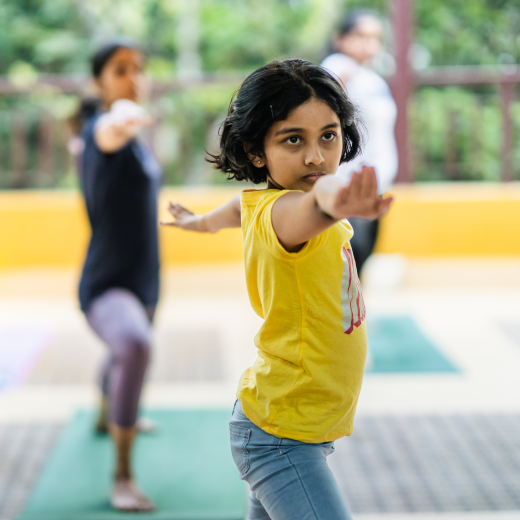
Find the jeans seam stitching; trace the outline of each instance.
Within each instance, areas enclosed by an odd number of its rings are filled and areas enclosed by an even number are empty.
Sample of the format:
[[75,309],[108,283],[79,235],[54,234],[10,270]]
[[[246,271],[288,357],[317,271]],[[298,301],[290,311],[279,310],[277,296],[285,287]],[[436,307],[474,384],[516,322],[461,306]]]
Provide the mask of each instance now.
[[249,472],[250,466],[249,453],[246,447],[249,441],[251,431],[249,428],[246,436],[244,436],[244,440],[243,442],[242,449],[245,455],[246,469],[245,473],[244,471],[244,476]]
[[[251,429],[248,428],[238,427],[230,423],[229,426],[231,435],[234,435],[243,439],[240,448],[244,455],[245,470],[243,474],[245,476],[248,472],[250,468],[250,463],[249,452],[246,447],[250,439]],[[240,428],[247,430],[247,435],[240,432]]]
[[293,468],[297,475],[303,490],[311,508],[313,513],[316,520],[319,520],[314,507],[313,506],[312,502],[310,499],[305,486],[296,466],[293,464],[288,454],[285,455],[285,456]]

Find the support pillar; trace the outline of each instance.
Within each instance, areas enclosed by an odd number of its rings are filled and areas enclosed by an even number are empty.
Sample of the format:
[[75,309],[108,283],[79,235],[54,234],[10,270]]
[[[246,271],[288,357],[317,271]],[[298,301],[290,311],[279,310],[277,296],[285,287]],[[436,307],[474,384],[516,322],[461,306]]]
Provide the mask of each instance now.
[[409,101],[413,88],[413,74],[410,66],[409,53],[411,40],[412,14],[412,0],[393,0],[393,27],[395,51],[396,71],[392,83],[393,95],[397,105],[397,117],[395,131],[399,161],[399,167],[396,182],[402,182],[407,183],[412,181],[412,174],[410,166],[409,138],[408,107]]
[[515,84],[506,80],[501,83],[500,87],[501,91],[502,109],[502,161],[501,178],[503,182],[507,182],[513,180],[512,152],[513,148],[513,124],[511,114],[511,106],[514,100],[515,88]]

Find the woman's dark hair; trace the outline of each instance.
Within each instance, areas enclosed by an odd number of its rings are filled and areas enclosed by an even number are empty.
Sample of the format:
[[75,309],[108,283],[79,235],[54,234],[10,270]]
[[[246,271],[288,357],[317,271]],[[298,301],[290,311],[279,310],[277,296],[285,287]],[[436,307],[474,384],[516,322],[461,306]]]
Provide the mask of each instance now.
[[140,50],[136,44],[129,39],[123,37],[119,37],[110,40],[100,47],[94,54],[91,59],[91,72],[94,78],[99,78],[104,68],[108,62],[119,49],[127,49]]
[[81,134],[84,125],[86,121],[98,113],[101,108],[101,100],[96,97],[86,97],[81,99],[78,109],[76,111],[67,121],[69,129],[73,135],[78,136]]
[[[97,49],[91,58],[91,73],[94,78],[99,78],[105,66],[118,50],[123,49],[127,49],[140,50],[138,46],[129,39],[122,37],[112,39]],[[85,122],[99,112],[102,104],[100,98],[92,97],[83,98],[77,111],[69,120],[69,125],[73,133],[79,134]]]
[[355,29],[362,18],[369,17],[380,20],[380,16],[376,11],[366,8],[355,8],[345,12],[340,20],[339,25],[337,25],[334,34],[329,39],[329,40],[321,54],[322,59],[338,51],[335,46],[335,37],[341,37],[351,33]]
[[356,109],[346,95],[342,85],[331,74],[321,67],[300,59],[290,59],[283,61],[275,61],[257,70],[247,77],[231,101],[226,118],[221,126],[220,153],[215,155],[209,154],[208,162],[213,163],[214,167],[228,174],[228,179],[246,180],[256,184],[267,182],[268,167],[258,168],[253,165],[244,148],[245,142],[250,146],[249,153],[258,156],[264,153],[264,139],[273,122],[285,120],[293,110],[312,98],[324,101],[339,117],[342,131],[343,145],[341,163],[349,161],[357,155],[360,149],[360,134],[356,125]]
[[370,9],[364,8],[359,8],[355,9],[349,10],[344,13],[336,33],[340,36],[346,35],[350,33],[356,28],[358,24],[361,19],[367,17],[378,19],[379,21],[379,17],[378,13]]

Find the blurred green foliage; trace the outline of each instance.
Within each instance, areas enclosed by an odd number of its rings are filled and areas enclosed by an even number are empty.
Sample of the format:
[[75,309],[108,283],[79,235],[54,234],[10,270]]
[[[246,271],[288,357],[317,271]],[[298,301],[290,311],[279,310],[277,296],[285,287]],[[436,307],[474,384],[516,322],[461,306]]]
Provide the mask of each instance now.
[[[0,74],[6,74],[15,63],[22,62],[29,63],[42,73],[88,73],[88,56],[102,40],[114,35],[126,35],[141,43],[149,56],[154,69],[164,76],[174,71],[179,42],[175,39],[177,26],[183,22],[183,13],[188,0],[90,0],[86,2],[79,0],[3,0],[0,4]],[[334,22],[334,12],[341,3],[335,0],[203,0],[193,0],[198,12],[199,49],[203,69],[209,71],[242,69],[251,70],[277,57],[295,55],[315,58]]]
[[[31,64],[40,72],[67,73],[88,71],[88,56],[102,39],[115,34],[124,34],[141,42],[152,59],[162,58],[162,68],[174,67],[178,49],[176,30],[188,0],[63,0],[3,0],[0,4],[0,74],[5,74],[14,63],[22,61]],[[204,70],[250,70],[278,57],[293,55],[315,60],[320,58],[328,36],[343,9],[360,6],[371,7],[384,14],[389,14],[389,0],[241,0],[192,0],[198,11],[199,50]],[[416,26],[415,40],[431,53],[431,65],[489,65],[511,60],[520,61],[520,2],[516,0],[418,0],[414,2]]]
[[84,45],[89,36],[83,20],[77,3],[66,0],[1,0],[0,5],[0,73],[6,74],[13,65],[22,62],[30,64],[39,71],[68,73],[84,70],[85,64],[88,58],[89,46]]
[[411,107],[411,139],[415,179],[420,180],[477,180],[500,181],[500,159],[502,140],[502,123],[500,99],[492,89],[482,89],[478,92],[452,87],[444,89],[426,88],[416,92]]
[[[106,38],[115,35],[127,35],[141,43],[148,56],[148,72],[156,82],[167,82],[182,72],[180,56],[195,47],[197,64],[204,73],[238,71],[242,77],[255,68],[271,60],[290,56],[301,57],[317,62],[322,59],[340,14],[346,8],[364,6],[388,16],[391,0],[88,0],[1,0],[0,5],[0,72],[21,87],[33,84],[39,74],[88,74],[90,53]],[[501,118],[499,97],[494,89],[425,88],[416,92],[411,109],[411,133],[415,175],[418,180],[456,179],[498,179],[500,170]],[[414,40],[430,57],[430,65],[505,65],[520,62],[520,0],[415,0],[414,5],[415,29]],[[203,151],[214,146],[216,131],[237,84],[215,84],[162,95],[150,108],[162,123],[154,137],[166,168],[167,181],[173,183],[196,182],[220,182],[203,161]],[[19,114],[32,121],[30,134],[35,135],[39,111],[46,110],[57,120],[65,120],[75,108],[78,99],[44,88],[26,97],[0,98],[0,110],[8,114],[0,129],[0,146],[8,147],[9,129],[6,122]],[[516,134],[520,136],[520,103],[512,107]],[[520,137],[515,142],[515,164],[520,164]],[[392,39],[387,24],[386,45],[391,53]],[[0,165],[4,170],[10,167],[8,163]]]
[[415,3],[415,15],[417,22],[416,41],[428,49],[432,57],[431,65],[483,65],[516,63],[520,62],[520,2],[516,0],[452,0],[448,2],[437,0],[420,0]]

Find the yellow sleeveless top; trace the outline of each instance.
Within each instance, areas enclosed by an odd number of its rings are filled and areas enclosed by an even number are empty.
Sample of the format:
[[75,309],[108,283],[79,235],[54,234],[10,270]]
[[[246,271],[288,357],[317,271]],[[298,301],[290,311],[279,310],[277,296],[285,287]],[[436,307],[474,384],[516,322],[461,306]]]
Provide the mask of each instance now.
[[274,202],[288,190],[252,190],[242,192],[241,209],[247,286],[252,308],[265,321],[254,339],[259,355],[253,366],[247,369],[241,377],[237,394],[246,416],[255,424],[272,435],[311,443],[328,442],[352,433],[354,416],[363,378],[367,344],[365,324],[365,308],[349,241],[354,233],[348,221],[341,221],[308,242],[298,253],[288,253],[280,243],[272,226],[271,213]]

